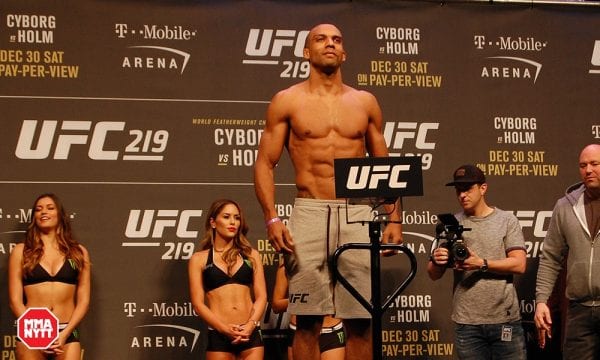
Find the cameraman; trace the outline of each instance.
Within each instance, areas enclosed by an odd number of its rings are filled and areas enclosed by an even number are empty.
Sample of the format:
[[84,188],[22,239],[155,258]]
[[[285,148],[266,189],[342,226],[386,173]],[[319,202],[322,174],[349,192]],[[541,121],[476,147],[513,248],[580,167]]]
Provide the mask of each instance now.
[[463,165],[454,172],[453,181],[445,185],[455,187],[457,197],[463,211],[456,214],[456,218],[465,231],[462,235],[458,232],[456,237],[462,237],[469,253],[467,258],[462,261],[452,258],[451,253],[443,245],[436,248],[432,253],[428,266],[428,274],[432,280],[438,280],[443,276],[447,268],[452,267],[454,271],[454,287],[452,319],[455,323],[455,348],[460,359],[526,359],[526,348],[517,295],[513,283],[513,274],[523,274],[526,267],[526,254],[523,235],[517,218],[509,212],[488,206],[484,198],[488,187],[483,171],[473,165]]

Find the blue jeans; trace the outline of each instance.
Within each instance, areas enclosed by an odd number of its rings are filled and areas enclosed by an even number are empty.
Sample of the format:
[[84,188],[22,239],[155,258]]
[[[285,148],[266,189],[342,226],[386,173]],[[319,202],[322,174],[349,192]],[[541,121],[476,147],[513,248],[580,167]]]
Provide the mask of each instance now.
[[563,359],[572,359],[583,360],[600,359],[600,306],[588,307],[575,302],[570,302],[568,308],[565,335],[565,342],[563,350]]
[[456,352],[459,358],[465,360],[503,359],[510,360],[526,360],[526,347],[523,328],[520,321],[516,321],[511,323],[497,324],[467,325],[468,324],[455,324],[455,342]]

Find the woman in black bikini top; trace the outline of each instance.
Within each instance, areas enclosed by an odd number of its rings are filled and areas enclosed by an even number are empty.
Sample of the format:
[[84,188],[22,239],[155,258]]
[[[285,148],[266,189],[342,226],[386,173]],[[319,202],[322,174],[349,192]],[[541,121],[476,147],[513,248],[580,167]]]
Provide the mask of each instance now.
[[58,197],[53,194],[43,194],[37,198],[32,209],[32,219],[28,227],[24,242],[16,245],[9,258],[8,275],[9,301],[12,312],[18,318],[30,307],[47,307],[60,321],[58,339],[46,350],[29,349],[24,343],[17,342],[15,352],[18,360],[46,358],[55,358],[65,360],[76,360],[81,358],[81,349],[77,327],[83,319],[88,310],[90,299],[90,260],[87,250],[73,238],[68,217]]
[[258,251],[252,248],[246,236],[248,229],[240,207],[237,203],[231,200],[224,199],[213,202],[208,212],[205,224],[206,233],[200,244],[200,251],[195,253],[191,258],[188,265],[190,296],[195,311],[209,327],[206,354],[206,360],[222,358],[223,352],[229,353],[238,358],[263,360],[264,350],[259,326],[266,304],[266,287],[263,267]]

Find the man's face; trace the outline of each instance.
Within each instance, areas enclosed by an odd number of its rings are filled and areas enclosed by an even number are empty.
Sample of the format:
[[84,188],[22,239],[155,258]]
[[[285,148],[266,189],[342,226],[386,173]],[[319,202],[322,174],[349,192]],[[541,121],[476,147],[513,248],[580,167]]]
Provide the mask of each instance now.
[[335,26],[328,24],[323,24],[317,26],[311,30],[308,36],[306,46],[304,50],[304,58],[309,60],[316,67],[328,69],[338,69],[345,60],[346,56],[343,46],[343,41],[341,33]]
[[580,155],[579,162],[579,170],[581,178],[585,185],[589,189],[596,190],[600,190],[600,145],[594,144],[596,145],[590,145],[583,149]]
[[466,214],[470,214],[474,212],[477,206],[480,204],[487,189],[487,184],[464,184],[456,185],[455,188],[458,200],[463,210]]

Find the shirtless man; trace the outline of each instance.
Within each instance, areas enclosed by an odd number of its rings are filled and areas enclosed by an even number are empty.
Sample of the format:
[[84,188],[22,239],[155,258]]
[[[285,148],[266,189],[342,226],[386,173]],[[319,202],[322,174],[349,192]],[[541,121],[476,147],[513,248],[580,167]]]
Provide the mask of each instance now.
[[[341,65],[346,59],[341,32],[335,25],[322,24],[316,26],[309,32],[303,54],[310,64],[310,75],[307,80],[283,90],[274,96],[267,111],[266,126],[262,136],[255,166],[255,191],[264,213],[269,240],[274,248],[288,257],[285,264],[295,264],[295,268],[291,269],[290,280],[290,313],[297,315],[297,328],[293,347],[294,357],[319,359],[318,341],[324,315],[333,315],[344,320],[347,334],[346,359],[365,359],[372,358],[370,315],[339,283],[334,285],[327,263],[338,245],[349,242],[368,242],[368,228],[359,224],[347,224],[345,202],[335,198],[334,158],[365,157],[367,152],[374,157],[388,156],[387,146],[381,132],[382,116],[378,102],[372,94],[349,87],[342,82]],[[282,154],[286,146],[294,167],[297,196],[288,229],[277,216],[275,207],[274,169]],[[370,275],[368,254],[360,252],[360,256],[348,256],[351,260],[340,258],[340,272],[366,299],[370,299]],[[382,239],[383,243],[401,243],[400,206],[394,206],[390,220],[399,222],[386,225]],[[371,214],[369,207],[349,206],[349,220],[363,220]]]

